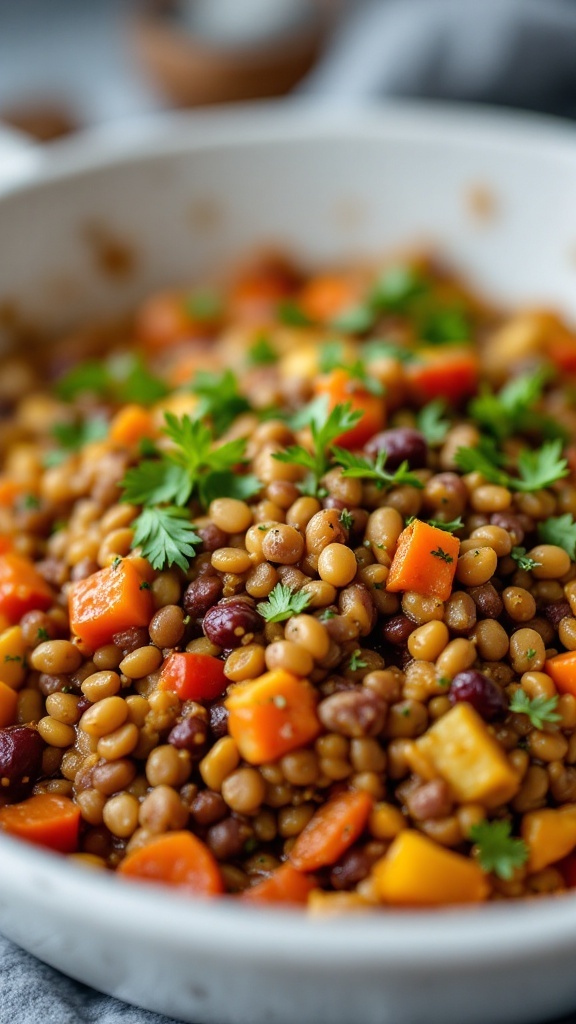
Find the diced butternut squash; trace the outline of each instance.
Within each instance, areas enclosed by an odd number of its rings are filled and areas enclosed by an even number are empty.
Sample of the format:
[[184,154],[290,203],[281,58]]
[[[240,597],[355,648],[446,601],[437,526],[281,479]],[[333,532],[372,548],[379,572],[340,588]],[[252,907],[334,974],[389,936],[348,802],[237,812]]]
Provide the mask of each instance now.
[[562,859],[576,847],[576,804],[568,804],[556,809],[542,809],[526,813],[523,817],[521,829],[522,837],[529,847],[529,870],[535,872]]
[[382,900],[386,903],[404,906],[433,906],[479,902],[485,900],[489,896],[490,887],[485,875],[477,864],[469,858],[442,847],[419,832],[409,829],[400,833],[393,842],[386,854],[372,867],[375,886]]
[[25,646],[21,626],[13,626],[3,631],[0,635],[0,678],[2,682],[13,689],[17,689],[23,684],[25,673]]
[[425,596],[437,597],[440,601],[445,601],[450,597],[460,546],[459,540],[447,532],[416,519],[401,532],[386,583],[386,589],[391,592],[412,591]]
[[260,764],[278,759],[286,753],[315,739],[321,728],[316,711],[317,696],[311,685],[286,670],[278,669],[266,673],[254,681],[239,685],[225,701],[229,711],[228,728],[230,734],[236,742],[242,757],[251,764]]
[[576,696],[576,651],[571,650],[553,657],[547,660],[544,667],[545,671],[552,679],[557,689],[561,693],[567,693]]
[[53,602],[53,597],[51,589],[30,560],[14,553],[8,552],[0,555],[0,613],[6,616],[10,623],[16,624],[25,613],[32,610],[46,610]]
[[437,721],[414,745],[425,761],[448,782],[457,800],[464,802],[479,802],[490,808],[495,807],[512,799],[519,789],[520,780],[506,756],[505,752],[490,732],[484,721],[469,704],[463,702],[457,704]]
[[0,680],[0,728],[4,728],[15,723],[16,713],[18,699],[16,691]]
[[123,407],[114,417],[110,425],[109,438],[112,444],[127,447],[136,445],[145,438],[153,439],[157,433],[152,412],[139,404],[130,404]]
[[147,626],[153,612],[153,603],[149,585],[145,583],[130,559],[122,560],[72,585],[69,596],[69,614],[71,630],[92,649],[111,642],[114,634],[133,626]]

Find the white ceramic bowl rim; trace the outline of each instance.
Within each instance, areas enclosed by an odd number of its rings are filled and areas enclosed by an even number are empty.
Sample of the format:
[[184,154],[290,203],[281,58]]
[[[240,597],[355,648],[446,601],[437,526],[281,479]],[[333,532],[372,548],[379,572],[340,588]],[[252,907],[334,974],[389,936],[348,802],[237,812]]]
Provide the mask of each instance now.
[[[330,966],[345,965],[352,955],[376,966],[383,961],[408,974],[421,965],[469,962],[473,955],[486,964],[526,957],[545,947],[550,956],[576,936],[576,895],[517,903],[497,903],[479,907],[424,912],[383,911],[378,914],[311,919],[298,911],[262,910],[229,900],[203,902],[151,886],[146,887],[77,867],[66,860],[0,835],[0,857],[4,878],[10,878],[10,900],[33,893],[40,913],[53,913],[56,901],[68,914],[112,929],[121,922],[123,936],[134,941],[153,928],[156,941],[168,948],[201,938],[208,951],[230,946],[230,935],[237,936],[237,958],[267,962],[310,960]],[[394,102],[367,109],[336,112],[324,107],[264,104],[247,111],[239,109],[148,118],[131,126],[119,125],[90,131],[69,141],[54,143],[41,153],[34,152],[19,181],[4,184],[0,195],[33,189],[38,182],[74,177],[113,164],[128,164],[190,149],[190,130],[198,129],[193,148],[251,144],[264,139],[329,138],[341,134],[344,125],[350,138],[381,137],[387,133],[387,118],[396,137],[403,132],[424,142],[441,130],[445,137],[464,137],[469,147],[530,153],[544,145],[551,159],[576,165],[576,132],[565,124],[546,117],[437,105]],[[185,128],[179,141],[175,128]]]

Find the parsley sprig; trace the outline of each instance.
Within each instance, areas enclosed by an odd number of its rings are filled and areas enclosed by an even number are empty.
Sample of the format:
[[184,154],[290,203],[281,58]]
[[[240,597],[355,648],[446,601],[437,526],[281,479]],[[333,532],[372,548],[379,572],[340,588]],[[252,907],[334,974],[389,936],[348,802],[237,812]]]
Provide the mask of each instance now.
[[556,545],[564,549],[568,554],[572,560],[576,560],[576,522],[570,512],[561,516],[549,518],[538,525],[538,532],[541,540],[548,544]]
[[[427,520],[428,525],[452,534],[463,528],[464,522],[460,516],[453,520],[446,522],[434,519]],[[411,521],[417,517],[411,517]]]
[[526,547],[514,546],[510,552],[510,556],[516,563],[521,570],[530,571],[541,564],[530,557],[526,555]]
[[529,492],[544,489],[569,474],[567,461],[562,456],[562,439],[557,439],[547,442],[539,448],[534,450],[524,449],[517,458],[518,477],[512,476],[499,465],[501,461],[494,446],[490,446],[485,437],[477,448],[462,447],[456,452],[455,463],[464,473],[479,472],[490,482],[521,492]]
[[284,584],[278,583],[271,591],[266,602],[262,602],[257,605],[257,610],[267,622],[279,622],[284,621],[304,611],[310,603],[311,595],[304,591],[294,591]]
[[483,430],[487,431],[498,440],[502,441],[518,432],[533,431],[535,427],[541,428],[545,436],[558,436],[558,430],[553,431],[550,419],[539,413],[536,407],[542,397],[545,386],[550,377],[550,370],[546,367],[539,369],[535,372],[521,375],[511,380],[496,395],[487,387],[469,403],[468,412]]
[[450,427],[450,421],[445,418],[446,408],[446,404],[444,400],[440,399],[435,399],[423,407],[419,412],[416,419],[416,427],[423,435],[430,446],[437,446],[443,443]]
[[141,357],[130,353],[122,353],[111,357],[105,361],[87,360],[74,367],[56,383],[56,392],[65,401],[73,401],[82,395],[89,394],[122,404],[133,402],[148,406],[168,395],[169,387],[156,375],[151,373]]
[[[300,445],[289,446],[282,452],[275,453],[273,457],[279,461],[302,466],[309,472],[305,485],[307,493],[318,493],[321,479],[330,468],[331,454],[335,440],[341,435],[352,429],[358,422],[363,414],[361,410],[353,411],[351,403],[339,404],[333,408],[327,418],[325,417],[326,403],[322,401],[322,405],[311,403],[309,423],[312,440],[312,452]],[[324,423],[322,415],[324,409]]]
[[195,556],[195,546],[202,544],[202,538],[198,536],[189,520],[188,510],[174,506],[160,507],[145,508],[134,522],[134,532],[133,547],[142,547],[142,553],[150,562],[153,568],[160,569],[175,564],[185,571],[189,566],[189,561]]
[[208,419],[212,425],[215,435],[219,437],[226,431],[240,414],[251,409],[248,399],[239,392],[237,376],[228,369],[220,373],[214,373],[210,371],[197,371],[191,386],[192,392],[198,396],[200,400],[194,416],[200,419]]
[[102,440],[108,434],[108,425],[105,419],[99,415],[74,422],[68,422],[56,423],[52,428],[52,434],[57,443],[57,447],[46,454],[43,461],[46,467],[51,467],[59,465],[71,455],[79,451],[86,445],[95,441]]
[[497,821],[482,821],[473,826],[468,834],[470,839],[475,845],[477,858],[482,870],[488,873],[493,873],[502,880],[509,881],[513,876],[515,870],[521,867],[527,862],[529,853],[527,845],[521,838],[511,836],[511,823],[507,819]]
[[549,698],[542,696],[531,699],[525,691],[520,688],[514,693],[508,709],[514,713],[527,715],[533,727],[539,730],[546,724],[555,724],[561,721],[561,715],[557,713],[558,698],[556,695]]
[[378,489],[388,488],[404,485],[409,485],[422,490],[424,485],[415,474],[410,472],[408,461],[404,461],[394,472],[388,472],[385,468],[387,453],[383,448],[378,453],[375,460],[352,453],[345,449],[334,446],[333,451],[335,461],[344,468],[342,476],[362,479],[373,480]]

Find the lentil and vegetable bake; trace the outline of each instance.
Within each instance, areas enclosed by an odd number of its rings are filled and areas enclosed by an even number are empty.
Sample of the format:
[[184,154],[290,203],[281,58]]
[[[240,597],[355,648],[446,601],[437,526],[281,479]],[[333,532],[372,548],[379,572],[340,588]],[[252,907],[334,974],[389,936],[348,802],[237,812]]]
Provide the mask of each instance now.
[[453,904],[561,893],[576,883],[576,335],[554,314],[542,309],[509,315],[488,307],[433,257],[309,274],[283,258],[270,257],[240,269],[227,283],[153,294],[126,324],[87,329],[45,348],[35,361],[6,358],[0,372],[2,469],[0,475],[0,829],[66,854],[73,861],[206,896],[230,894],[253,903],[305,903],[314,912]]

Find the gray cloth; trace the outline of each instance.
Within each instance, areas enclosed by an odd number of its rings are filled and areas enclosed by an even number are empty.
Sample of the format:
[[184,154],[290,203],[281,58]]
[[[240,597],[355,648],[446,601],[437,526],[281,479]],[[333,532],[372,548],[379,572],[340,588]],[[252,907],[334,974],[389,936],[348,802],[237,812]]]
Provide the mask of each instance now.
[[[333,102],[348,103],[380,96],[427,96],[501,103],[575,116],[576,112],[576,0],[350,0],[325,56],[299,90],[303,95],[327,97]],[[70,980],[38,962],[0,937],[0,1024],[167,1024],[169,1019],[116,1002]],[[73,17],[75,3],[71,5],[69,18]]]

